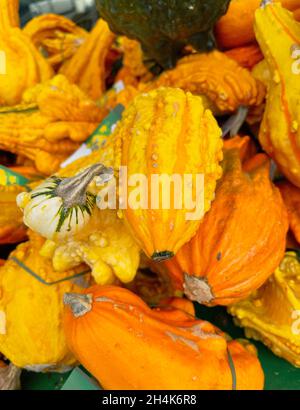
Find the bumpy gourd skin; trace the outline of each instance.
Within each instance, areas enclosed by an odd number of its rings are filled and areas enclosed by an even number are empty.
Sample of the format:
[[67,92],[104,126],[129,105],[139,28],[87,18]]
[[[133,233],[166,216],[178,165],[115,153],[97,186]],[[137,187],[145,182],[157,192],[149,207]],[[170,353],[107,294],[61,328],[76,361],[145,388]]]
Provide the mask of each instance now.
[[299,280],[300,270],[299,256],[294,252],[288,252],[273,276],[257,291],[248,298],[230,307],[229,311],[235,318],[236,324],[245,328],[246,336],[262,341],[265,344],[277,355],[287,360],[295,366],[300,368],[300,337],[299,326],[300,296],[300,284]]
[[252,77],[248,70],[239,65],[238,63],[224,53],[218,51],[214,51],[209,53],[193,54],[180,59],[174,69],[165,71],[153,82],[146,85],[145,88],[150,89],[162,86],[167,87],[177,87],[197,95],[205,95],[217,107],[220,112],[234,112],[241,106],[256,106],[261,104],[265,96],[265,88],[261,82]]
[[54,269],[60,272],[79,266],[83,262],[90,266],[94,278],[97,283],[102,285],[111,284],[119,280],[123,283],[128,283],[133,280],[137,272],[139,264],[139,249],[124,223],[124,221],[118,218],[114,210],[100,210],[96,208],[93,212],[93,216],[90,222],[81,232],[70,237],[62,241],[47,241],[41,252],[44,255],[52,258]]
[[117,33],[126,35],[131,38],[138,39],[142,44],[146,55],[153,59],[162,67],[166,69],[173,67],[184,46],[190,44],[199,51],[204,51],[211,50],[214,46],[214,41],[212,33],[213,26],[220,16],[226,13],[230,0],[191,0],[187,1],[177,0],[171,2],[166,0],[134,0],[129,2],[126,0],[98,0],[98,5],[101,16],[108,22],[112,30]]
[[61,64],[70,59],[76,53],[78,49],[84,42],[88,36],[87,32],[72,21],[63,16],[55,14],[43,14],[30,20],[23,29],[23,32],[28,36],[37,48],[47,55],[47,60],[54,69],[57,70]]
[[297,61],[297,52],[300,39],[300,25],[293,17],[292,13],[285,9],[278,3],[266,3],[256,11],[255,20],[255,31],[257,39],[264,55],[270,71],[270,80],[268,84],[267,102],[259,134],[259,139],[264,149],[275,161],[280,169],[291,182],[300,187],[300,130],[299,117],[300,113],[299,106],[300,83],[299,78],[299,65]]
[[[70,280],[49,286],[40,282],[21,267],[13,260],[9,259],[0,270],[0,350],[15,366],[27,368],[34,371],[65,371],[76,364],[76,360],[67,348],[65,336],[61,325],[63,304],[62,300],[64,292],[76,291],[81,292],[82,288],[79,283],[87,285],[90,277],[88,274],[76,280]],[[72,270],[61,273],[54,272],[50,261],[40,255],[39,251],[45,240],[36,234],[30,233],[30,241],[20,245],[10,256],[16,258],[47,282],[53,282],[87,270],[86,266],[81,266],[76,270]]]
[[[137,207],[132,206],[129,200],[138,186],[128,186],[127,206],[124,210],[125,219],[130,226],[134,236],[146,254],[156,260],[170,258],[185,243],[194,235],[204,214],[209,208],[214,195],[217,180],[221,177],[222,171],[220,163],[223,157],[222,150],[223,142],[221,138],[221,131],[210,110],[205,110],[201,98],[174,88],[159,88],[148,93],[140,94],[127,109],[123,114],[123,118],[115,131],[116,139],[116,170],[121,165],[127,167],[128,180],[136,175],[146,176],[149,186],[142,185],[144,196],[143,206]],[[158,195],[151,181],[154,175],[160,176],[164,174],[168,176],[180,175],[182,182],[185,175],[191,175],[193,198],[196,198],[196,179],[199,174],[204,176],[204,194],[197,197],[198,201],[203,200],[203,206],[197,216],[189,215],[191,211],[183,201],[177,208],[174,204],[175,200],[174,190],[170,189],[169,202],[165,208],[162,203],[162,194]],[[158,206],[152,206],[151,199],[158,199]],[[145,205],[145,194],[147,197]]]
[[33,161],[38,171],[43,174],[50,175],[58,169],[61,162],[69,156],[79,147],[79,143],[85,141],[90,134],[94,131],[105,115],[105,112],[101,109],[76,86],[72,84],[61,74],[48,81],[30,88],[24,93],[22,105],[14,107],[7,107],[0,109],[0,149],[21,155]]
[[100,19],[96,24],[92,31],[88,35],[85,41],[73,57],[63,64],[60,69],[60,73],[66,76],[70,82],[77,84],[83,91],[93,99],[96,100],[101,97],[105,89],[106,71],[106,58],[116,36],[109,30],[107,23],[104,20]]
[[[162,307],[152,310],[136,295],[123,288],[110,286],[96,286],[84,291],[84,295],[66,294],[64,300],[67,305],[65,311],[65,329],[69,346],[79,360],[97,379],[105,389],[138,390],[148,389],[159,390],[185,389],[200,390],[263,389],[264,376],[253,346],[235,341],[227,341],[224,334],[208,322],[195,319],[191,308],[181,299],[170,305],[162,303]],[[235,368],[236,384],[234,381],[228,358],[230,353]],[[80,312],[80,316],[75,317],[76,312]]]
[[19,4],[19,0],[0,0],[0,7],[1,12],[0,21],[0,33],[1,69],[4,65],[4,72],[0,72],[0,105],[14,105],[21,102],[22,97],[22,93],[28,88],[40,82],[45,81],[53,76],[53,70],[46,60],[42,57],[31,41],[19,26],[18,10]]

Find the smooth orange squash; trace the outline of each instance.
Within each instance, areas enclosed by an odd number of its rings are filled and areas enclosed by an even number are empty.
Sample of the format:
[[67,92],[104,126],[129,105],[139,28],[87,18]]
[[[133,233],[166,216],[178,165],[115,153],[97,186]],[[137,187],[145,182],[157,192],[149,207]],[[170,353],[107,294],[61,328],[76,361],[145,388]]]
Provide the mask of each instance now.
[[279,191],[273,184],[269,176],[270,162],[264,154],[257,154],[242,165],[238,149],[229,149],[225,151],[223,165],[224,174],[217,187],[215,199],[212,204],[211,210],[206,214],[196,234],[191,241],[180,249],[175,258],[165,263],[177,287],[183,284],[186,295],[191,299],[207,305],[227,305],[244,298],[264,283],[278,265],[284,255],[288,225],[286,210]]
[[[219,46],[225,49],[244,46],[255,41],[255,36],[253,27],[254,25],[254,17],[256,9],[260,6],[262,0],[232,0],[226,15],[221,18],[216,25],[215,34]],[[296,19],[300,20],[300,5],[299,0],[273,0],[276,1],[280,1],[283,7],[295,12],[294,13]]]
[[287,181],[281,181],[276,184],[280,191],[287,209],[290,227],[290,228],[299,244],[300,242],[300,189]]
[[38,172],[49,175],[57,171],[61,162],[67,158],[79,147],[79,143],[84,141],[92,134],[106,114],[104,110],[102,110],[76,86],[72,84],[62,75],[58,75],[49,80],[27,90],[23,96],[23,104],[15,107],[5,107],[0,110],[0,149],[25,157],[33,161]]
[[17,195],[27,189],[23,186],[15,185],[4,185],[0,184],[0,204],[1,208],[0,219],[0,245],[7,244],[11,244],[20,242],[26,239],[27,233],[27,229],[23,222],[23,217],[22,213],[18,207],[17,208],[16,199]]
[[141,45],[138,41],[130,39],[126,37],[121,37],[121,45],[124,53],[123,62],[123,67],[120,74],[118,74],[118,80],[123,79],[125,85],[130,84],[136,84],[140,81],[145,82],[150,80],[154,77],[144,64],[143,57],[143,53]]
[[243,345],[236,341],[226,341],[225,335],[208,322],[196,319],[186,312],[186,306],[180,305],[180,311],[175,305],[151,310],[139,297],[127,290],[119,287],[96,286],[86,290],[81,294],[65,294],[64,301],[66,305],[64,326],[69,346],[79,360],[97,379],[105,389],[132,389],[136,390],[147,389],[163,390],[178,389],[262,389],[264,377],[261,367],[252,347]]
[[300,348],[299,317],[300,301],[299,296],[300,280],[300,269],[299,252],[289,252],[286,253],[280,264],[273,274],[261,288],[251,294],[248,298],[233,305],[228,309],[229,313],[233,315],[235,324],[244,328],[245,334],[248,338],[261,341],[276,355],[288,361],[294,366],[300,368]]
[[261,61],[264,57],[258,45],[254,44],[253,44],[245,46],[239,47],[237,47],[229,50],[225,52],[225,55],[235,60],[239,65],[243,67],[251,70],[255,65]]

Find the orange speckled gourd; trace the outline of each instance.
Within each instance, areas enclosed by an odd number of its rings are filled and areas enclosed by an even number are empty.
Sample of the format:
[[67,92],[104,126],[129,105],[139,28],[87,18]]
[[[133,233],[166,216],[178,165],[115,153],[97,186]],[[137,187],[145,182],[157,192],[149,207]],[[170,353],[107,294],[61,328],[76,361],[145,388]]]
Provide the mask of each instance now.
[[251,44],[246,46],[234,48],[224,52],[229,57],[235,60],[239,65],[243,67],[251,70],[252,68],[264,58],[262,53],[258,45],[256,44]]
[[[140,298],[126,289],[105,286],[89,288],[83,295],[67,294],[64,299],[66,305],[65,314],[65,330],[69,346],[79,360],[97,379],[105,389],[138,390],[143,389],[163,390],[178,389],[262,389],[264,376],[253,347],[249,344],[243,345],[236,341],[226,341],[225,335],[208,322],[196,319],[183,310],[178,310],[174,304],[169,307],[151,310]],[[229,362],[231,357],[235,369],[236,383]]]
[[[263,0],[231,0],[227,13],[217,22],[215,30],[216,39],[220,47],[227,49],[244,46],[249,44],[255,42],[255,35],[253,26],[254,24],[255,12],[259,7],[262,1]],[[275,2],[280,2],[284,8],[293,11],[296,18],[300,21],[300,5],[299,0],[272,0]]]
[[50,65],[56,70],[76,53],[78,49],[84,42],[88,36],[88,33],[82,28],[78,26],[72,21],[62,15],[54,14],[43,14],[32,19],[27,23],[23,29],[24,33],[29,36],[34,45],[45,54]]
[[300,266],[299,255],[295,252],[287,252],[284,258],[274,273],[262,287],[252,294],[246,299],[229,307],[229,312],[234,316],[234,320],[237,325],[244,327],[246,336],[263,342],[274,354],[287,360],[295,367],[300,367],[300,349],[299,316],[300,305],[299,292],[300,284],[299,280],[300,276]]
[[[19,245],[15,251],[10,255],[9,259],[0,269],[0,350],[15,366],[34,371],[66,371],[76,364],[76,360],[67,347],[66,341],[62,326],[62,314],[63,306],[62,299],[65,292],[81,292],[81,286],[89,285],[89,274],[77,279],[62,280],[72,277],[87,268],[83,266],[76,270],[72,270],[61,273],[54,272],[51,262],[42,257],[39,252],[45,240],[39,236],[31,232],[29,241]],[[41,279],[30,274],[30,270]]]

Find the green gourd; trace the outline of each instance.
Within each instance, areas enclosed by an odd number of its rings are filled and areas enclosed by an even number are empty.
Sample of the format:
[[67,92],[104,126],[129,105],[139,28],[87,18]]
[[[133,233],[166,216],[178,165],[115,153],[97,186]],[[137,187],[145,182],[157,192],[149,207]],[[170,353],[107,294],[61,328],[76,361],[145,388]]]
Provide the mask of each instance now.
[[188,44],[192,46],[198,51],[208,51],[214,48],[215,43],[212,31],[215,24],[222,15],[226,13],[230,0],[120,0],[97,0],[99,10],[101,17],[107,21],[112,31],[139,40],[142,44],[146,59],[153,60],[161,67],[165,69],[173,68],[183,48]]

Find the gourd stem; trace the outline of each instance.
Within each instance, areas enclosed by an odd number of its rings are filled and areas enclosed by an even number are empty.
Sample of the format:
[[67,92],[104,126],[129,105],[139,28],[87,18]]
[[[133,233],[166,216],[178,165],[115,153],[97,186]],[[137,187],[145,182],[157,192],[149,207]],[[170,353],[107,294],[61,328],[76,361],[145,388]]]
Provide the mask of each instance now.
[[113,169],[105,167],[103,164],[95,164],[82,172],[78,174],[73,177],[63,179],[55,190],[55,194],[63,199],[65,207],[70,207],[78,205],[84,205],[86,202],[86,191],[88,186],[95,177],[100,175],[106,176],[105,183],[113,177]]
[[211,303],[214,299],[214,294],[213,296],[212,290],[210,286],[204,278],[199,278],[193,275],[190,275],[186,273],[184,275],[184,291],[186,296],[192,301],[196,301],[201,304],[207,304]]
[[21,368],[17,367],[11,363],[10,364],[4,367],[0,367],[0,391],[3,390],[19,390],[20,388],[20,384]]
[[172,258],[173,256],[174,258],[174,253],[170,251],[156,251],[151,257],[152,260],[156,262],[161,262]]
[[70,306],[71,309],[73,314],[76,318],[83,316],[90,311],[91,311],[92,307],[92,295],[90,294],[83,294],[69,293],[65,293],[64,296],[63,300],[64,304]]
[[260,8],[265,8],[268,4],[272,4],[273,2],[273,0],[262,0],[261,5],[260,3]]
[[232,137],[237,135],[245,120],[248,114],[248,108],[244,106],[240,106],[235,114],[230,117],[229,118],[223,125],[222,128],[222,135],[223,139],[229,132],[231,137]]

